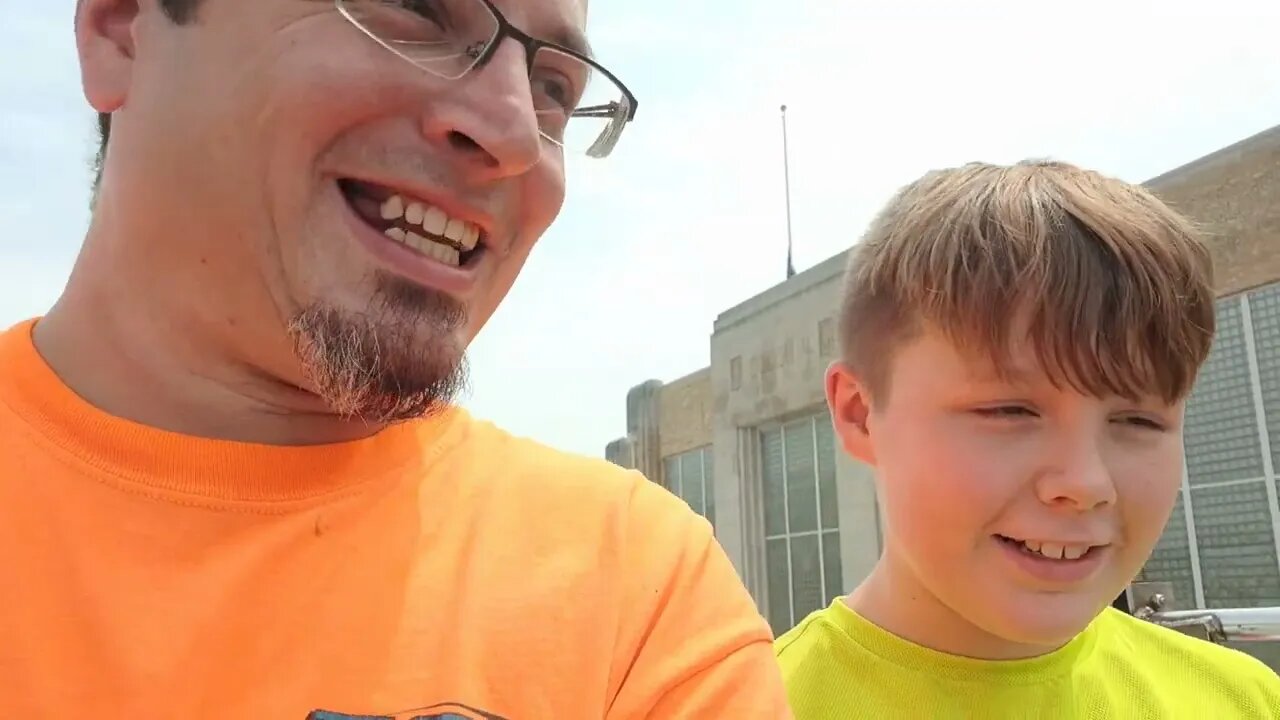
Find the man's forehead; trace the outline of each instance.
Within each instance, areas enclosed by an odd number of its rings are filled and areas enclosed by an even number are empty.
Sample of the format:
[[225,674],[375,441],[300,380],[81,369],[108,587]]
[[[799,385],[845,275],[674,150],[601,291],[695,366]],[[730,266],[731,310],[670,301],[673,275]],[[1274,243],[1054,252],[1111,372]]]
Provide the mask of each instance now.
[[494,0],[494,4],[510,17],[518,15],[522,20],[512,22],[534,37],[559,45],[589,57],[595,56],[585,33],[587,14],[587,0],[507,0]]

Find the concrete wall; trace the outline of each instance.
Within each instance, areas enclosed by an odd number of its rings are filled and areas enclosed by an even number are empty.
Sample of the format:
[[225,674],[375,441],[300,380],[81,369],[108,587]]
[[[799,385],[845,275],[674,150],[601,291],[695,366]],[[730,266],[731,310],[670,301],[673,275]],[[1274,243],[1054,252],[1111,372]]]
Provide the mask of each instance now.
[[685,377],[666,384],[661,389],[659,403],[660,407],[659,414],[661,425],[659,433],[661,454],[664,458],[709,445],[712,437],[712,392],[710,368],[704,368]]
[[1236,293],[1280,278],[1280,125],[1150,180],[1145,184],[1170,205],[1202,224],[1208,235],[1213,252],[1219,293],[1224,295]]
[[633,387],[628,393],[626,402],[627,436],[610,444],[606,450],[606,458],[626,467],[636,469],[655,482],[661,482],[660,427],[660,398],[662,383],[654,379]]
[[606,446],[605,459],[612,463],[628,469],[634,469],[636,465],[634,442],[628,437],[624,437],[611,442]]
[[626,468],[639,470],[653,482],[665,484],[662,459],[709,445],[712,437],[711,420],[712,414],[710,368],[705,368],[670,383],[650,380],[633,387],[627,395],[627,435],[606,445],[605,459]]
[[[717,535],[760,606],[767,612],[764,569],[764,531],[762,518],[759,431],[794,418],[826,412],[823,384],[824,370],[835,357],[835,342],[822,340],[832,331],[846,258],[844,252],[723,313],[716,321],[711,341],[711,374],[717,504]],[[879,550],[879,533],[870,468],[846,458],[837,462],[843,578],[848,590],[864,577]]]

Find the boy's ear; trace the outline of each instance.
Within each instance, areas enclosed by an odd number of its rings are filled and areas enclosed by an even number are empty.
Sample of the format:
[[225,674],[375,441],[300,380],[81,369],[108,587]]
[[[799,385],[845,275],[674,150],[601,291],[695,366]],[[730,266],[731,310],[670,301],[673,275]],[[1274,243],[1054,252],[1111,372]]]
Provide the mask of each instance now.
[[825,377],[825,390],[835,432],[847,454],[871,466],[875,466],[875,453],[869,423],[871,408],[871,397],[862,379],[843,360],[830,364]]

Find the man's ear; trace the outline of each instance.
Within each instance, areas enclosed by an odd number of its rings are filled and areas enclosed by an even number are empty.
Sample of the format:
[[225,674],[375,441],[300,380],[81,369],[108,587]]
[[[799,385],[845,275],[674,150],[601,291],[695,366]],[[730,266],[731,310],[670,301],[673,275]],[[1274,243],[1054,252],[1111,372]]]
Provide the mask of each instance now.
[[76,41],[81,69],[83,91],[90,105],[99,113],[112,113],[124,106],[127,97],[131,79],[135,54],[134,33],[140,10],[138,0],[80,0],[76,9],[75,25]]
[[859,375],[845,362],[839,361],[830,364],[825,377],[825,390],[834,430],[847,454],[871,466],[875,466],[875,450],[869,423],[871,411],[871,398],[865,383]]

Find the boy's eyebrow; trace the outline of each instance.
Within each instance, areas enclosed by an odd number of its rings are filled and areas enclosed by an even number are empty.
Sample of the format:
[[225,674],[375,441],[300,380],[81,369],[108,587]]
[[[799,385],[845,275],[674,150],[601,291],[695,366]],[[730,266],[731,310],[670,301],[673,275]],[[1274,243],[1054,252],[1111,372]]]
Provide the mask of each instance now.
[[[1083,394],[1095,395],[1071,379],[1072,370],[1069,366],[1061,365],[1054,367],[1042,365],[1038,359],[1033,365],[1015,362],[1009,354],[1000,359],[988,353],[969,351],[965,353],[964,367],[967,380],[973,384],[990,386],[1001,385],[1024,389],[1040,386],[1044,381],[1059,389],[1073,389]],[[1160,395],[1154,389],[1139,389],[1136,395],[1127,399],[1144,402]],[[1162,399],[1162,408],[1171,405]]]
[[967,371],[971,383],[982,385],[1010,385],[1027,386],[1033,384],[1034,375],[1026,370],[1012,367],[1007,368],[1002,372],[994,366],[984,366],[977,368],[970,366]]
[[958,342],[956,346],[960,353],[965,374],[971,381],[987,383],[1003,383],[1028,384],[1037,374],[1033,368],[1026,367],[1024,363],[1015,363],[1010,352],[999,354],[983,347]]
[[[987,350],[969,350],[964,353],[964,364],[965,372],[971,382],[990,385],[996,384],[1029,387],[1047,381],[1055,385],[1062,384],[1070,386],[1065,377],[1058,376],[1071,372],[1065,367],[1053,369],[1042,364],[1040,358],[1033,359],[1029,365],[1024,357],[1022,363],[1014,359],[1012,351],[999,355]],[[1026,350],[1034,356],[1036,352],[1032,347]]]

